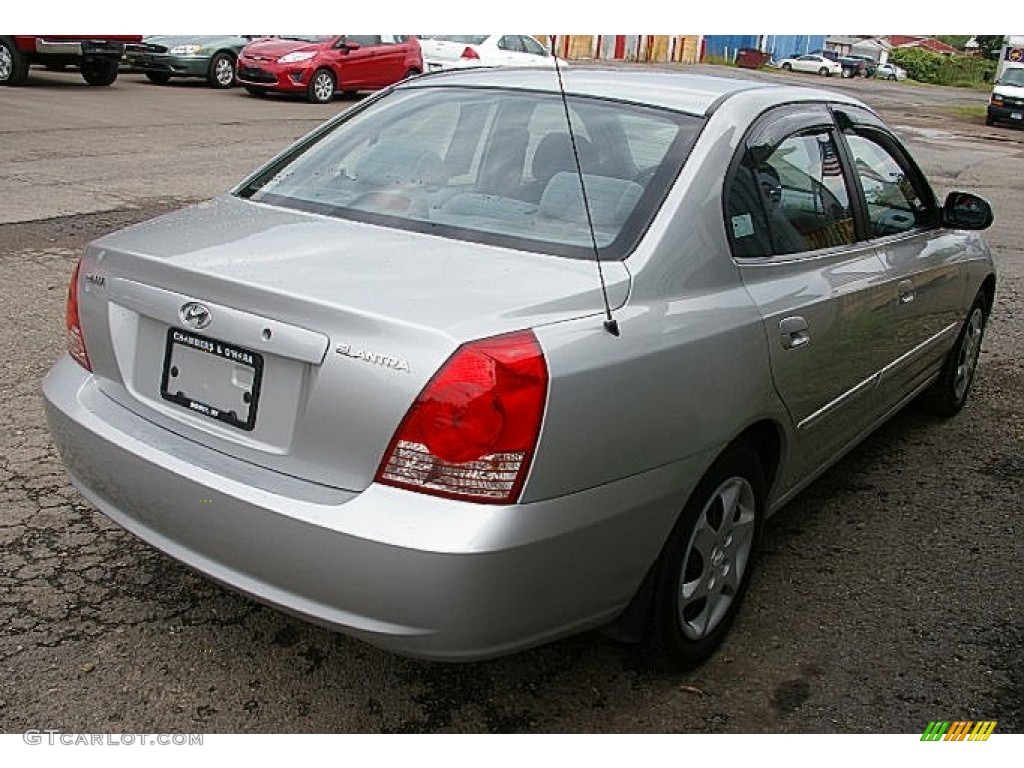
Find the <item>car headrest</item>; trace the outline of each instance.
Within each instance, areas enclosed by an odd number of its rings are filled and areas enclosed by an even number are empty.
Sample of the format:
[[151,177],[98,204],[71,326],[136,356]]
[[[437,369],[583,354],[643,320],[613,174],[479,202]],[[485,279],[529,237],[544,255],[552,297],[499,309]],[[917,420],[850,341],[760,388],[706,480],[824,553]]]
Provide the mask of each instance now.
[[[633,210],[644,192],[643,187],[632,181],[584,173],[583,178],[595,227],[620,227]],[[540,202],[540,214],[570,222],[586,224],[587,220],[579,176],[575,173],[561,172],[556,174],[546,186]]]

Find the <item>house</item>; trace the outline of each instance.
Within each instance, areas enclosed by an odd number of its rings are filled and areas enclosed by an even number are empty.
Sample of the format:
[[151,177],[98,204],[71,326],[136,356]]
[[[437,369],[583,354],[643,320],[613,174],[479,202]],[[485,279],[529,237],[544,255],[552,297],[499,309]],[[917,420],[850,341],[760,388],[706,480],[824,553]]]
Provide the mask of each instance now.
[[[619,61],[693,64],[698,61],[700,49],[700,36],[696,35],[558,35],[555,39],[555,49],[562,58],[579,60],[592,59]],[[551,40],[548,36],[536,36],[543,41]]]
[[708,35],[701,39],[701,62],[710,57],[720,57],[735,62],[738,51],[745,48],[753,48],[768,54],[776,61],[795,55],[801,55],[824,48],[826,36],[822,35]]
[[861,39],[851,47],[850,53],[859,56],[865,56],[869,57],[879,64],[887,63],[891,46],[887,40],[879,38],[868,38]]
[[948,56],[961,55],[961,51],[947,44],[933,38],[922,36],[890,35],[888,40],[892,48],[923,48],[932,52]]

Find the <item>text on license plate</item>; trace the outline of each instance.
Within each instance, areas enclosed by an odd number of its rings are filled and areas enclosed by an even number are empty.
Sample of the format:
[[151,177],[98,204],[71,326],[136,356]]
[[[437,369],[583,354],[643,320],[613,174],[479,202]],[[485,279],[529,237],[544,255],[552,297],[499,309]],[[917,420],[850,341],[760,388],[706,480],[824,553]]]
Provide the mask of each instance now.
[[168,330],[161,384],[161,397],[195,413],[247,431],[254,430],[263,369],[263,358],[259,353],[182,329],[172,328]]

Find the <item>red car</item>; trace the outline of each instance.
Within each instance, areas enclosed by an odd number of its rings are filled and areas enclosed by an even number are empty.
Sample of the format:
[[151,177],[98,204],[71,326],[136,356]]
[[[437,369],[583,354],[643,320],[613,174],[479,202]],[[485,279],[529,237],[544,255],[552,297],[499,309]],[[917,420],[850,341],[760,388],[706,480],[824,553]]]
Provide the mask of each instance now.
[[262,96],[270,91],[305,94],[311,103],[328,103],[338,90],[347,94],[362,90],[374,90],[386,87],[423,71],[422,57],[418,40],[414,36],[398,35],[286,35],[254,41],[243,48],[238,59],[237,81],[252,95]]

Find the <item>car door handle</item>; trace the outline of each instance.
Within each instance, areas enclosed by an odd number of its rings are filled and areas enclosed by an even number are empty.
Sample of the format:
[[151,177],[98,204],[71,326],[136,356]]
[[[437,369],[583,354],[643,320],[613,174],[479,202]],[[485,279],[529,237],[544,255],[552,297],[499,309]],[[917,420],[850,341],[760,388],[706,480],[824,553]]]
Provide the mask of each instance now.
[[793,316],[782,319],[780,322],[781,342],[784,349],[795,349],[804,346],[810,342],[809,325],[805,318],[801,316]]
[[912,303],[915,298],[915,288],[913,282],[910,280],[903,280],[898,285],[899,303],[902,305],[906,305]]

